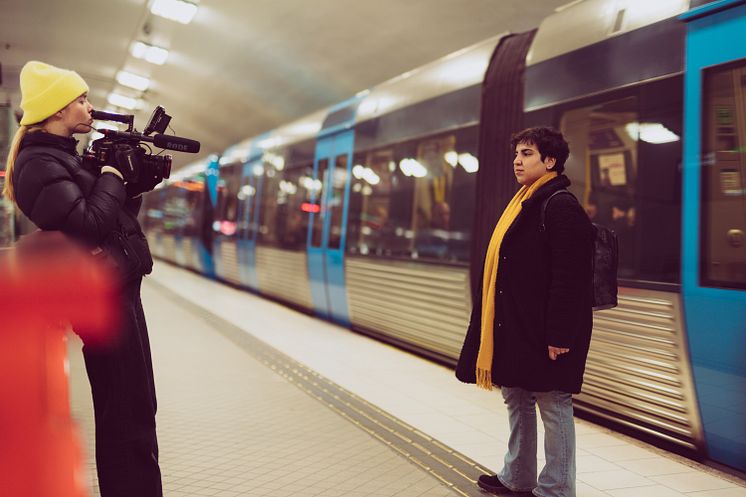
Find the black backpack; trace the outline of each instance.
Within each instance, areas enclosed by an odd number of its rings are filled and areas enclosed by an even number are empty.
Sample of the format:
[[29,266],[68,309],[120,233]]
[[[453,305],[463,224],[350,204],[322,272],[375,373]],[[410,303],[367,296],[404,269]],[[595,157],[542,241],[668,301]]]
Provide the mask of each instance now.
[[[593,277],[592,286],[592,307],[594,311],[613,308],[617,306],[617,295],[618,291],[617,278],[618,256],[618,242],[617,237],[613,230],[593,222],[594,234],[594,251],[592,263],[592,273]],[[565,189],[560,189],[552,194],[543,202],[540,216],[540,229],[545,232],[545,215],[548,202],[556,195],[564,193],[573,194]]]

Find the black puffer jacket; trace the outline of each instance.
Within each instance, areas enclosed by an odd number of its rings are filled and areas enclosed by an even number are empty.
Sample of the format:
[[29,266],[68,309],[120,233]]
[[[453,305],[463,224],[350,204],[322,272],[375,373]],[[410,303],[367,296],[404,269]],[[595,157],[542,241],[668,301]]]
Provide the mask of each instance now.
[[[580,392],[592,330],[591,262],[593,247],[593,228],[586,214],[576,199],[569,195],[556,195],[548,204],[545,221],[546,231],[540,230],[541,204],[554,192],[570,185],[567,176],[560,175],[538,189],[531,198],[523,202],[521,211],[503,239],[496,285],[492,379],[495,385],[523,388],[532,391],[560,390],[571,393]],[[481,329],[481,295],[478,294],[457,368],[457,377],[462,381],[474,384]],[[549,360],[548,345],[570,348],[570,352],[559,356],[556,361]]]
[[104,173],[84,167],[76,149],[77,140],[42,132],[32,132],[23,138],[13,171],[13,180],[16,202],[23,213],[42,230],[58,230],[91,247],[100,246],[112,231],[120,229],[128,233],[141,232],[136,216],[142,203],[141,198],[127,200],[123,181],[113,173]]

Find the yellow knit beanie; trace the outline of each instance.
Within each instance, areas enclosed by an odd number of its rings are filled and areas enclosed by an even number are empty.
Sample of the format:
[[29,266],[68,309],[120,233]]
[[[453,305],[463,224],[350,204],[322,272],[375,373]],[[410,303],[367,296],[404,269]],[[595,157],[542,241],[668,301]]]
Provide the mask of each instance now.
[[20,124],[28,125],[40,122],[64,108],[71,102],[84,93],[88,92],[89,88],[80,75],[73,71],[63,69],[38,61],[29,61],[23,67],[20,74],[20,85],[22,96],[20,107],[24,111]]

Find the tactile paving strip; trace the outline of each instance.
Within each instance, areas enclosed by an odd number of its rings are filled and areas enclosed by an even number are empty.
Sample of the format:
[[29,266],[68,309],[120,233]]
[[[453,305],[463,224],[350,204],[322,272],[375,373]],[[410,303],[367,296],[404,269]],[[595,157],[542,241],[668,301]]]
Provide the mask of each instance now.
[[342,387],[253,336],[237,326],[174,292],[151,279],[148,284],[155,286],[163,295],[201,317],[227,338],[256,359],[323,404],[441,481],[457,494],[468,497],[484,495],[475,484],[479,475],[490,473],[467,457]]

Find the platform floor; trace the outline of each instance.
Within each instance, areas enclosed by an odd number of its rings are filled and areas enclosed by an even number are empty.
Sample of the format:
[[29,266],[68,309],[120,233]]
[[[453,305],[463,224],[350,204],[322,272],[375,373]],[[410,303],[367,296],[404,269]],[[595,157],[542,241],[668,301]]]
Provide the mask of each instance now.
[[[498,391],[486,392],[457,382],[451,370],[356,333],[164,263],[158,263],[143,285],[143,299],[150,330],[159,403],[158,430],[165,495],[169,497],[204,496],[354,496],[483,496],[474,483],[478,474],[499,470],[508,433],[506,412]],[[746,497],[745,481],[578,419],[578,497]],[[80,423],[88,448],[92,495],[97,495],[93,457],[93,419],[90,395],[78,341],[70,339],[72,413]]]

